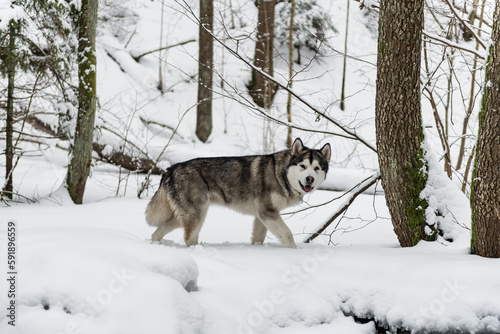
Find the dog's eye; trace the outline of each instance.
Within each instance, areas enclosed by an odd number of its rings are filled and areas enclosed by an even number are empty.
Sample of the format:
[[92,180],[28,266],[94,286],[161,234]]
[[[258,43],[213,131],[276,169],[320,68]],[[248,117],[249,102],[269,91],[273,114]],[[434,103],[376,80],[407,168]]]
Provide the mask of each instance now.
[[305,165],[304,164],[300,164],[300,166],[302,169],[306,169]]
[[320,170],[320,168],[319,167],[315,167],[314,169],[316,172]]

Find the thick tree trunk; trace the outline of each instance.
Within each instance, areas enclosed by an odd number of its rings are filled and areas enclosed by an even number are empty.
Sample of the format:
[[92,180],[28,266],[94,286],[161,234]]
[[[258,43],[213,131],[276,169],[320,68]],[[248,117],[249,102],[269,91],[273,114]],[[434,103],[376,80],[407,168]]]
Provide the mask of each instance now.
[[395,232],[401,245],[405,247],[414,245],[422,239],[427,240],[433,238],[425,234],[425,210],[427,202],[419,197],[426,184],[426,173],[427,167],[421,146],[423,139],[423,131],[421,121],[420,94],[420,80],[421,33],[423,24],[423,0],[382,0],[380,6],[377,75],[376,116],[376,133],[378,153],[382,181]]
[[13,189],[13,162],[14,156],[13,137],[14,93],[15,77],[16,57],[15,52],[16,44],[16,24],[12,20],[9,24],[9,45],[6,63],[8,82],[7,94],[6,137],[6,144],[5,153],[6,157],[5,180],[4,193],[5,197],[12,199]]
[[212,130],[212,92],[213,70],[213,40],[211,34],[205,30],[213,31],[213,0],[200,0],[200,16],[199,39],[199,50],[198,95],[197,116],[196,135],[202,142],[206,142]]
[[[254,66],[273,77],[273,50],[274,34],[275,0],[257,0],[258,14],[257,39],[255,50],[254,61]],[[248,87],[251,95],[255,103],[262,108],[269,109],[271,106],[274,93],[274,87],[273,83],[258,72],[254,70],[252,72],[252,80]]]
[[500,5],[497,0],[494,16],[492,37],[486,69],[485,85],[481,110],[479,116],[479,130],[471,190],[472,228],[471,253],[487,257],[500,257],[500,108],[500,25],[498,21],[500,17]]
[[82,0],[80,17],[79,22],[78,70],[79,80],[79,107],[73,148],[71,161],[68,169],[67,184],[69,193],[71,197],[76,204],[82,204],[86,182],[90,172],[94,128],[96,109],[96,63],[95,44],[98,6],[98,0]]

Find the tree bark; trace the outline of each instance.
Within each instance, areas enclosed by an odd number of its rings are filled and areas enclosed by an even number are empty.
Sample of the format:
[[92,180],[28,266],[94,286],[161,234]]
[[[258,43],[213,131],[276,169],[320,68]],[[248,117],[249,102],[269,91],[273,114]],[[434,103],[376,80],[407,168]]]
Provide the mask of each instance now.
[[425,210],[428,201],[420,198],[420,194],[426,184],[427,164],[424,159],[422,146],[423,136],[420,101],[420,65],[423,18],[423,0],[382,0],[380,6],[377,72],[377,83],[375,123],[378,155],[383,187],[386,195],[386,200],[391,216],[395,232],[401,245],[405,247],[416,245],[421,239],[430,240],[435,236],[428,236],[425,231]]
[[7,198],[12,199],[13,189],[13,164],[14,154],[13,139],[14,93],[15,78],[16,58],[15,50],[16,48],[16,24],[14,20],[9,21],[9,42],[8,53],[6,61],[7,75],[8,79],[7,98],[6,123],[6,144],[5,153],[6,157],[5,180],[5,185],[3,189],[3,193]]
[[86,182],[89,175],[92,155],[92,148],[96,108],[96,63],[95,44],[98,6],[98,0],[82,0],[79,22],[78,69],[79,81],[78,96],[79,102],[77,122],[71,160],[68,170],[67,183],[69,194],[75,204],[82,204]]
[[[289,81],[288,86],[291,90],[293,87],[293,72],[294,56],[293,58],[294,45],[293,30],[295,14],[295,6],[296,8],[295,0],[291,0],[291,7],[289,39]],[[287,105],[287,120],[290,125],[292,121],[292,96],[291,92],[288,92]],[[287,132],[286,145],[290,149],[292,145],[292,127],[288,126]]]
[[213,31],[213,0],[200,0],[200,16],[199,39],[199,60],[198,83],[198,97],[197,114],[196,135],[202,142],[206,142],[212,131],[212,92],[213,82],[213,41],[212,36],[208,31]]
[[[273,77],[273,50],[274,34],[275,0],[256,0],[258,11],[257,40],[255,49],[254,62],[254,66]],[[248,86],[250,94],[257,105],[266,109],[270,109],[272,102],[275,87],[272,82],[254,69],[252,72],[252,80]]]
[[472,229],[471,252],[486,257],[500,258],[500,125],[500,25],[498,21],[500,17],[500,5],[497,0],[493,21],[492,42],[490,46],[486,67],[485,84],[481,110],[479,116],[479,129],[476,152],[476,159],[473,172],[471,191]]

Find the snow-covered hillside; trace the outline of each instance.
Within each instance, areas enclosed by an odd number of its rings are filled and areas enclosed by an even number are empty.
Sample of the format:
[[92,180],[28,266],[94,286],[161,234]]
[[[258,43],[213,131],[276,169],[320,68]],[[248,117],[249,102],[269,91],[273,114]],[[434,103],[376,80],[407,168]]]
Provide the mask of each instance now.
[[[38,202],[30,204],[23,200],[0,206],[0,268],[0,333],[218,333],[383,333],[386,329],[422,333],[500,333],[500,260],[469,256],[470,214],[468,199],[442,171],[441,145],[433,127],[432,108],[424,101],[423,108],[431,171],[425,194],[431,203],[426,213],[429,222],[438,223],[443,233],[435,243],[422,242],[410,249],[399,248],[380,185],[359,196],[345,214],[309,245],[301,242],[318,229],[345,200],[344,193],[377,170],[377,156],[363,144],[339,136],[294,130],[307,146],[319,147],[328,141],[332,146],[332,162],[323,188],[306,197],[304,203],[283,213],[283,218],[292,231],[299,249],[284,249],[275,237],[269,234],[263,246],[249,244],[253,218],[217,206],[210,209],[197,247],[185,248],[181,229],[168,234],[159,246],[150,242],[153,229],[144,222],[144,211],[161,178],[155,175],[140,199],[136,196],[146,177],[95,159],[82,206],[74,206],[62,187],[67,169],[69,143],[44,137],[43,142],[21,141],[18,146],[25,152],[14,172],[15,192]],[[197,27],[185,6],[197,13],[197,0],[181,1],[111,0],[101,1],[97,43],[98,79],[98,130],[94,139],[108,152],[117,151],[158,161],[161,169],[193,157],[256,154],[283,149],[286,128],[263,118],[259,109],[252,105],[246,87],[251,75],[248,67],[216,42],[214,86],[214,129],[206,145],[195,138],[197,83]],[[328,30],[322,55],[312,60],[315,52],[302,48],[302,65],[295,64],[294,91],[373,144],[376,61],[376,15],[351,4],[349,28],[345,112],[339,109],[346,12],[346,0],[317,0],[330,15],[336,31]],[[256,10],[253,0],[216,0],[215,34],[246,59],[253,60]],[[337,133],[343,132],[298,102],[293,103],[293,122],[299,127]],[[275,77],[284,83],[288,77],[287,46],[275,46]],[[286,121],[286,92],[278,90],[270,116]],[[16,230],[16,274],[7,268],[9,231]],[[9,325],[11,279],[15,275],[16,327]],[[54,110],[43,110],[38,118],[55,129],[59,121]],[[47,137],[44,133],[27,124],[25,131]],[[458,92],[452,96],[456,105],[466,104]],[[178,45],[161,52],[146,53],[168,45]],[[455,122],[449,132],[461,131],[461,122]],[[462,72],[456,73],[462,80],[471,80]],[[163,92],[159,90],[161,65]],[[457,108],[455,118],[465,114]]]

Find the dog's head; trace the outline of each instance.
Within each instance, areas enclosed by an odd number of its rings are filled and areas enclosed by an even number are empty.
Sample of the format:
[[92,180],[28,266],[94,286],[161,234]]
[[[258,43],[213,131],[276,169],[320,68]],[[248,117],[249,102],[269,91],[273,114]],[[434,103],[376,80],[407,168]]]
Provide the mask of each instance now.
[[326,144],[319,150],[310,149],[304,146],[299,137],[293,143],[291,149],[291,158],[287,173],[287,177],[292,187],[302,195],[310,192],[314,190],[325,180],[328,169],[328,164],[330,160],[331,152],[330,144]]

